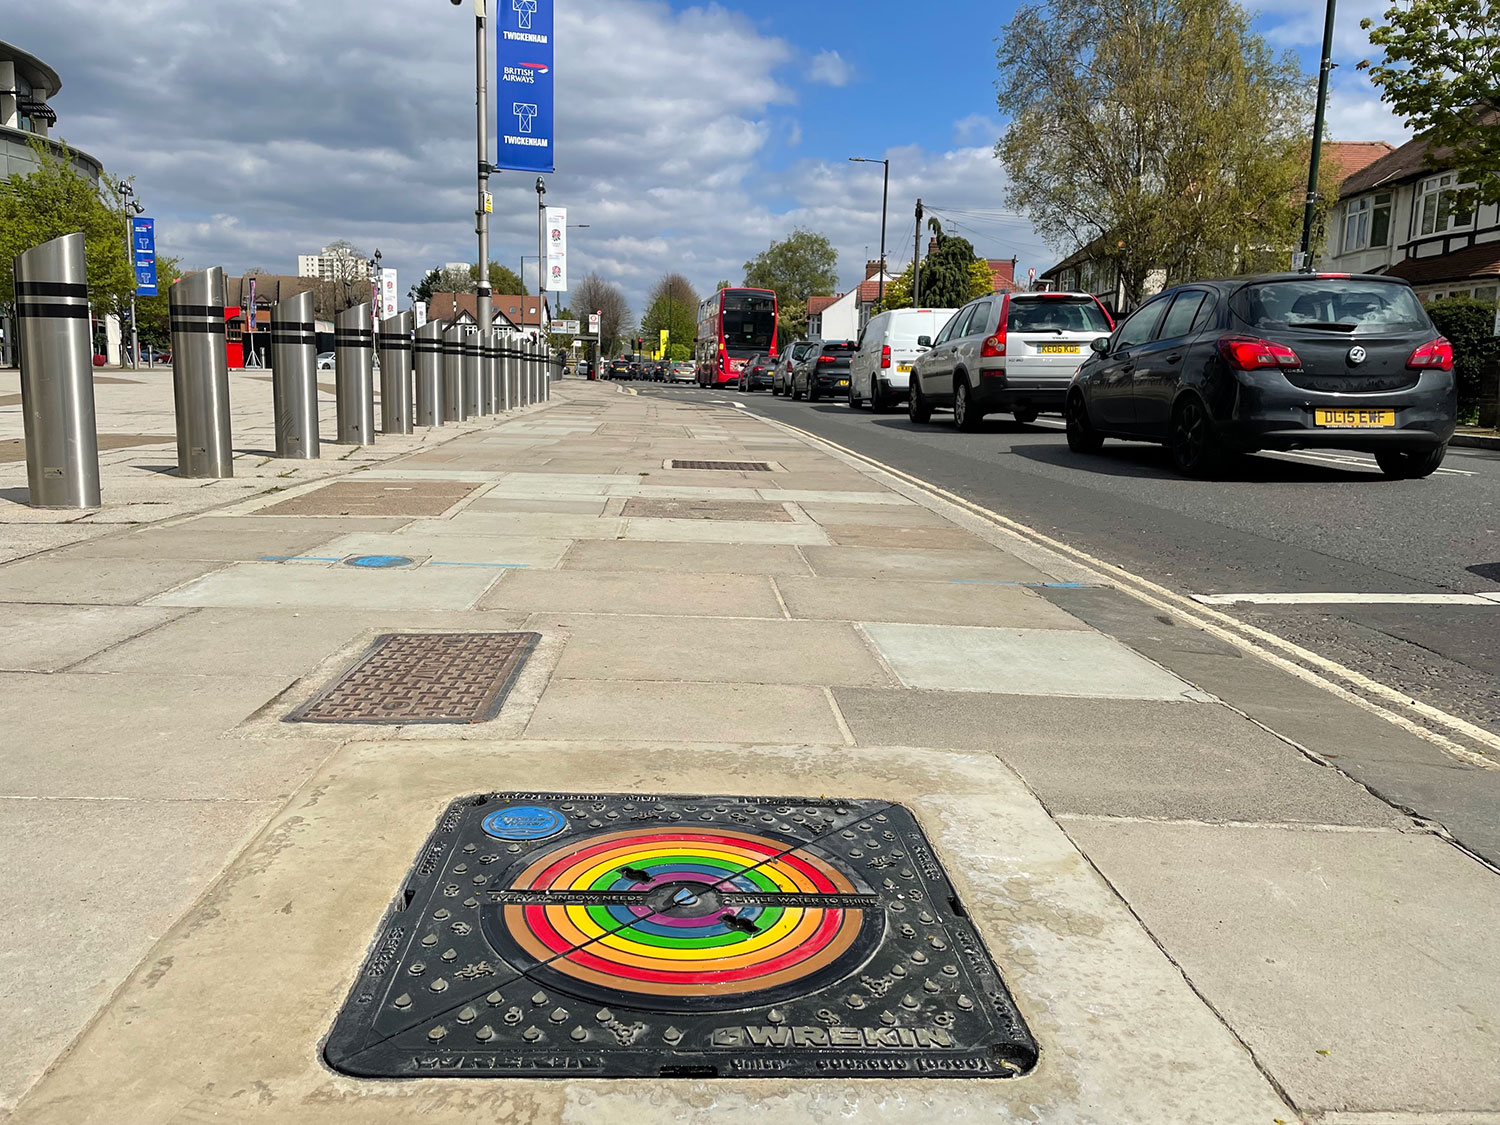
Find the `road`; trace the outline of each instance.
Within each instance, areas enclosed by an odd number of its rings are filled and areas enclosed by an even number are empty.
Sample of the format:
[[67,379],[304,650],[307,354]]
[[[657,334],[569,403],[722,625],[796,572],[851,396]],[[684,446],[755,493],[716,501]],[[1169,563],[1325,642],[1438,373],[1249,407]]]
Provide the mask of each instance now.
[[[912,426],[903,412],[877,414],[832,403],[805,404],[773,397],[637,384],[639,392],[742,407],[811,432],[940,487],[1185,595],[1318,593],[1420,595],[1500,592],[1500,452],[1454,448],[1439,473],[1423,481],[1387,481],[1370,458],[1354,453],[1263,454],[1241,459],[1226,479],[1196,482],[1173,474],[1159,446],[1110,441],[1100,456],[1076,456],[1067,447],[1060,420],[1044,418],[1029,427],[995,417],[972,435],[955,431],[949,414],[938,413],[930,426]],[[1500,733],[1500,604],[1475,604],[1243,604],[1216,607],[1492,732]]]

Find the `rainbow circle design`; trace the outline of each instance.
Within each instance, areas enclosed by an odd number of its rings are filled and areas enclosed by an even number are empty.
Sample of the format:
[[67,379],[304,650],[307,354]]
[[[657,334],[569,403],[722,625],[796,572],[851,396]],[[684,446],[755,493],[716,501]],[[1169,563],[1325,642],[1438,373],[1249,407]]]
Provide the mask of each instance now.
[[[831,863],[792,842],[722,828],[616,831],[569,843],[544,854],[519,872],[511,884],[513,891],[557,896],[558,904],[503,904],[492,935],[519,952],[530,977],[542,970],[607,1001],[620,1002],[620,993],[634,994],[660,1008],[663,1001],[698,1002],[711,998],[767,1000],[766,992],[795,994],[806,990],[810,978],[826,976],[879,940],[866,910],[817,903],[818,896],[869,893]],[[794,905],[777,902],[786,895],[796,896]]]

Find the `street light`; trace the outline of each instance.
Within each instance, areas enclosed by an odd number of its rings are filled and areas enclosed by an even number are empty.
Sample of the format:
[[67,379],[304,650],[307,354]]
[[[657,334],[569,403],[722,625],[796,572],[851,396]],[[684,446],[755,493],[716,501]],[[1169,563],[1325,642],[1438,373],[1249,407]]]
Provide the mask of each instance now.
[[369,261],[371,272],[372,317],[377,322],[380,318],[381,311],[380,292],[381,266],[383,259],[382,252],[377,248]]
[[[127,263],[134,277],[134,243],[132,231],[132,216],[144,214],[144,206],[134,199],[135,194],[132,184],[127,181],[121,181],[117,186],[117,192],[121,196],[125,218],[125,228],[127,247]],[[131,370],[137,370],[139,343],[136,308],[136,283],[132,281],[130,301],[131,345]]]
[[538,176],[535,186],[538,198],[538,242],[539,252],[538,261],[539,297],[538,330],[540,335],[543,320],[542,309],[546,305],[545,244],[545,204],[546,184],[543,177]]
[[884,168],[884,185],[883,189],[880,252],[879,285],[879,303],[883,304],[884,276],[886,265],[886,237],[889,173],[889,159],[855,158],[851,157],[849,162],[868,163],[881,163]]
[[[476,319],[480,332],[488,332],[492,324],[489,270],[489,214],[491,207],[489,176],[494,169],[489,160],[488,89],[489,70],[487,44],[488,0],[474,0],[476,40],[476,77],[478,198],[476,210],[476,231],[478,239],[479,276],[476,289]],[[463,0],[451,0],[454,6],[460,6]]]
[[1327,0],[1319,82],[1311,146],[1308,186],[1305,203],[1303,227],[1301,240],[1302,270],[1309,273],[1313,272],[1312,237],[1316,206],[1319,198],[1318,187],[1322,141],[1332,65],[1331,57],[1336,9],[1336,0]]

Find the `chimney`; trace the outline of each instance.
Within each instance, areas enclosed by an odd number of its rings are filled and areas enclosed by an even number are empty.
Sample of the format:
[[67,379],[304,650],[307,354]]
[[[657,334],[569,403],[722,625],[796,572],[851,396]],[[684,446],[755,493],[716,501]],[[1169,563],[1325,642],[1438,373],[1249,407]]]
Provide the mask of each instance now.
[[874,278],[880,273],[882,263],[878,260],[867,260],[865,279],[868,280]]
[[936,252],[938,248],[938,240],[935,236],[930,238],[927,253],[929,257]]

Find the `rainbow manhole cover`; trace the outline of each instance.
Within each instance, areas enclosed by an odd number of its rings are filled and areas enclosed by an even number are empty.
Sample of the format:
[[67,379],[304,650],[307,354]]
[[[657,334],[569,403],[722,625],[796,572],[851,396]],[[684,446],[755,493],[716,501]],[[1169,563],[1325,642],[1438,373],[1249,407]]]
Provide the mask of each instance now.
[[286,717],[288,722],[379,724],[476,723],[493,718],[501,709],[519,673],[541,637],[535,633],[432,633],[428,634],[390,634],[379,637],[351,667],[337,677],[331,685]]
[[363,1077],[1009,1077],[1030,1071],[1038,1051],[987,951],[915,818],[901,806],[879,801],[527,793],[472,797],[451,804],[401,887],[324,1048],[328,1063],[340,1072]]

